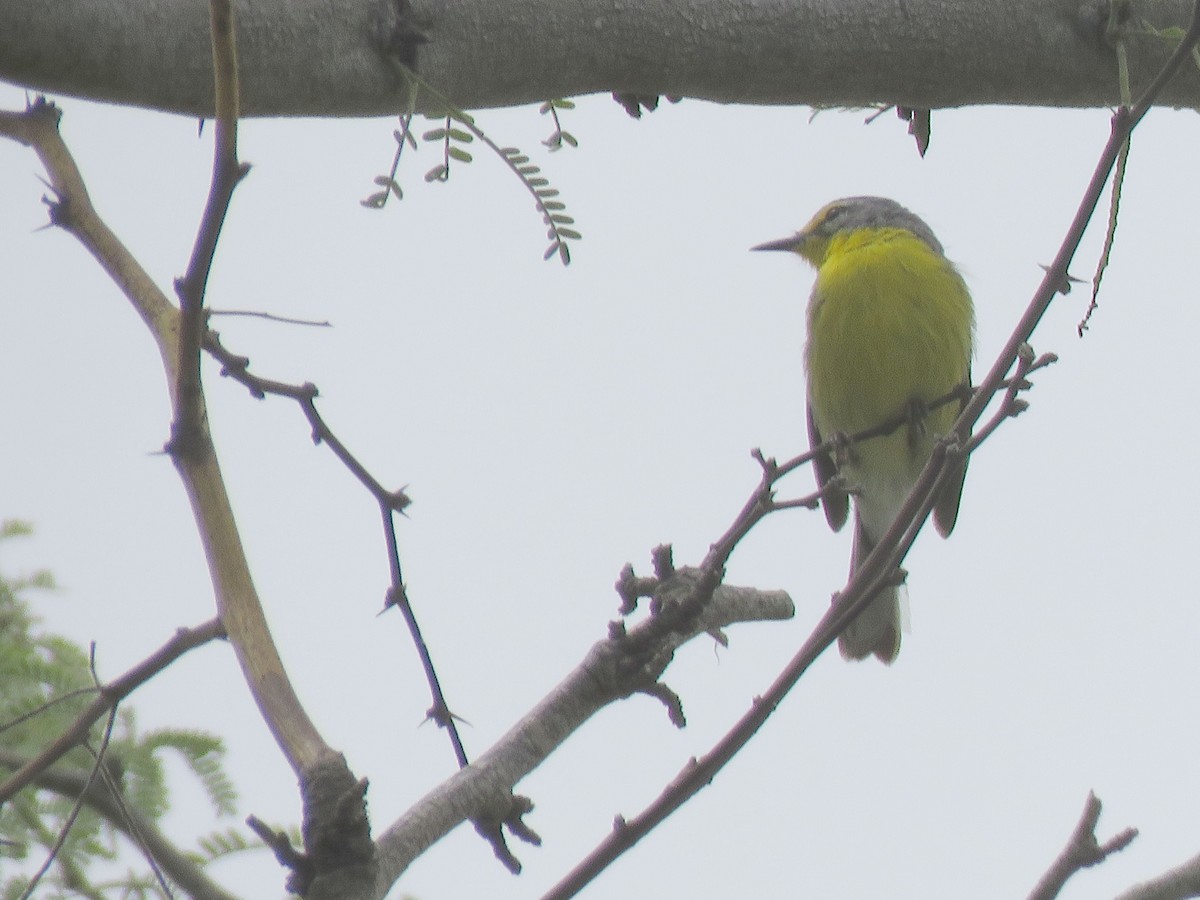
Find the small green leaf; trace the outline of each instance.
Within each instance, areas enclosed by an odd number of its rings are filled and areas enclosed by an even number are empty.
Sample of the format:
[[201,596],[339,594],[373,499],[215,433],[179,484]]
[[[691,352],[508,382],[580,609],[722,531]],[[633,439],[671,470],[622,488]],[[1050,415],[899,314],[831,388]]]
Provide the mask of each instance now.
[[514,165],[520,166],[529,162],[529,157],[519,153],[518,153],[511,156],[509,161]]
[[531,177],[526,179],[528,184],[533,187],[541,187],[549,184],[548,178],[540,177]]
[[570,216],[559,214],[550,215],[552,221],[558,224],[574,224],[575,220]]
[[557,233],[561,238],[569,240],[579,240],[583,237],[580,233],[572,229],[562,228],[558,228]]
[[470,153],[456,146],[450,146],[447,151],[449,156],[454,159],[464,163],[468,163],[472,161],[473,157]]
[[474,135],[466,131],[452,127],[449,131],[451,139],[464,143],[471,143],[474,139]]
[[570,132],[562,131],[560,135],[562,141],[574,148],[578,147],[578,141]]
[[566,98],[560,98],[553,101],[552,102],[556,109],[569,110],[575,109],[576,105],[573,100]]
[[550,211],[565,210],[565,203],[553,200],[547,200],[542,202],[542,208],[545,210]]
[[560,193],[559,189],[545,187],[537,189],[536,192],[537,196],[544,198],[558,197]]
[[533,175],[540,172],[540,168],[535,164],[531,164],[527,165],[518,165],[518,172],[523,175]]
[[425,174],[424,179],[427,183],[437,180],[446,180],[448,173],[448,167],[444,165],[438,165],[431,169]]

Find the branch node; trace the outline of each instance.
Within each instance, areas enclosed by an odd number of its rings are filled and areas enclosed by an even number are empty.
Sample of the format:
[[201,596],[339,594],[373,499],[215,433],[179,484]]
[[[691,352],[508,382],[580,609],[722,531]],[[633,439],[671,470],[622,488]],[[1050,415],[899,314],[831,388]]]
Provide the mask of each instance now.
[[1029,895],[1029,900],[1052,900],[1057,897],[1068,880],[1079,870],[1097,865],[1129,845],[1138,834],[1136,828],[1127,828],[1102,844],[1097,839],[1095,829],[1101,814],[1102,804],[1093,792],[1089,792],[1083,812],[1066,846]]
[[628,616],[636,610],[639,598],[652,597],[658,588],[658,580],[654,578],[638,578],[631,564],[627,563],[622,569],[614,586],[621,600],[619,611],[621,615]]
[[519,839],[535,846],[540,846],[542,838],[523,821],[523,817],[533,810],[534,805],[529,798],[521,795],[511,795],[507,807],[499,817],[478,818],[472,821],[477,832],[492,845],[494,854],[513,875],[520,874],[523,866],[520,861],[509,848],[501,826],[506,826]]
[[651,555],[656,578],[664,582],[675,574],[672,544],[663,544],[653,548]]
[[661,682],[655,682],[638,689],[639,692],[657,699],[665,706],[670,721],[679,729],[685,728],[687,724],[682,702],[680,697],[672,690]]

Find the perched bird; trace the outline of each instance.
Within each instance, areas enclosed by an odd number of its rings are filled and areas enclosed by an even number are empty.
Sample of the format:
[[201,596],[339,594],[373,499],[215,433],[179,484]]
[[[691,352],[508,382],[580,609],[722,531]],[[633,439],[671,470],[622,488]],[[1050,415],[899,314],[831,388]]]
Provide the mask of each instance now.
[[[823,207],[796,235],[752,248],[796,252],[818,270],[807,311],[807,415],[810,440],[814,448],[833,436],[849,436],[903,416],[909,421],[886,436],[870,438],[818,457],[814,464],[819,486],[840,473],[854,496],[855,528],[850,571],[856,570],[886,532],[929,457],[936,440],[950,431],[963,404],[953,402],[929,411],[927,404],[969,383],[974,323],[973,307],[967,286],[927,224],[894,200],[865,196],[839,199]],[[842,656],[859,660],[872,654],[889,664],[900,651],[901,613],[897,587],[884,587],[838,640]],[[946,537],[956,522],[966,462],[952,475],[934,509],[935,526]],[[823,501],[827,521],[836,532],[844,525],[848,512],[848,495],[834,490]]]

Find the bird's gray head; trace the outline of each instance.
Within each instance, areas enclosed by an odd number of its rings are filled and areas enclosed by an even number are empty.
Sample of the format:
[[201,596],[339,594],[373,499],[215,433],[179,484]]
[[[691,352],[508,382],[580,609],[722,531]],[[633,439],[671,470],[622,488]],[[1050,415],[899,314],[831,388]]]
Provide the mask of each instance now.
[[810,256],[805,250],[815,244],[825,245],[835,234],[862,229],[897,228],[909,231],[938,253],[943,254],[943,247],[930,228],[922,219],[894,200],[876,196],[856,196],[836,200],[822,207],[795,236],[755,246],[753,250],[786,250]]

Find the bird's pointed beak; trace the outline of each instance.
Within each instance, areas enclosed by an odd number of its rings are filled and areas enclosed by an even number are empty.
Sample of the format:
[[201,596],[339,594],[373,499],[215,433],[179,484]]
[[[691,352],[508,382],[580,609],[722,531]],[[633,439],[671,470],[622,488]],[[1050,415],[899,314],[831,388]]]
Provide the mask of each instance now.
[[806,236],[802,233],[798,233],[789,237],[756,245],[749,249],[753,251],[782,251],[795,252]]

